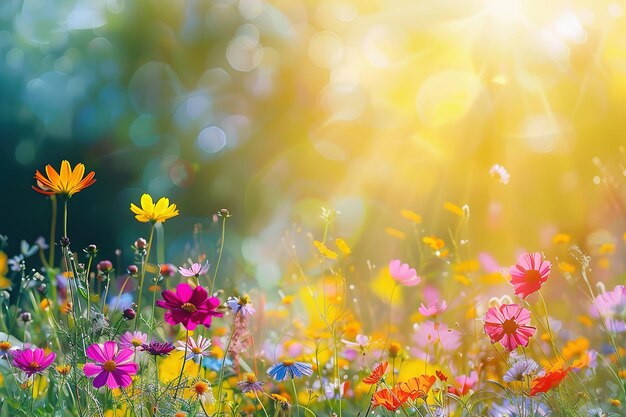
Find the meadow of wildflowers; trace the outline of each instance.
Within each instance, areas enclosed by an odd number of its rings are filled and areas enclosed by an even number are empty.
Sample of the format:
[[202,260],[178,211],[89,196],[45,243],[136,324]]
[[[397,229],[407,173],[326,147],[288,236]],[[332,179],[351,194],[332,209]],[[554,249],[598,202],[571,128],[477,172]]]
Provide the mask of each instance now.
[[[51,222],[49,240],[40,237],[34,245],[23,244],[21,254],[0,252],[1,291],[0,304],[0,416],[367,416],[618,416],[626,399],[624,334],[626,330],[626,290],[618,277],[600,282],[594,279],[590,257],[572,244],[563,256],[563,243],[570,244],[567,234],[553,236],[554,253],[530,251],[511,256],[511,265],[499,266],[486,251],[474,259],[463,259],[461,237],[453,233],[446,239],[425,233],[429,227],[419,214],[407,209],[401,212],[413,241],[408,263],[401,259],[364,260],[342,236],[334,236],[333,221],[338,214],[324,208],[320,219],[324,233],[318,240],[310,233],[303,252],[291,244],[293,275],[284,282],[281,303],[268,303],[263,292],[253,288],[248,293],[222,288],[222,277],[230,272],[220,268],[231,213],[225,208],[215,213],[222,230],[215,254],[201,252],[178,267],[157,258],[160,230],[185,214],[165,196],[137,195],[140,205],[130,202],[126,220],[145,223],[145,236],[130,242],[136,261],[119,271],[95,244],[75,249],[67,232],[72,203],[98,186],[96,173],[63,160],[59,170],[50,165],[35,173],[33,189],[42,195],[42,214],[50,205],[61,214]],[[470,220],[471,209],[448,203],[441,208],[455,215],[452,231]],[[569,307],[560,309],[548,295],[550,286],[567,293]],[[509,289],[489,297],[489,286]]]
[[4,195],[0,211],[0,417],[392,417],[609,417],[626,416],[626,145],[626,0],[0,0],[0,183]]

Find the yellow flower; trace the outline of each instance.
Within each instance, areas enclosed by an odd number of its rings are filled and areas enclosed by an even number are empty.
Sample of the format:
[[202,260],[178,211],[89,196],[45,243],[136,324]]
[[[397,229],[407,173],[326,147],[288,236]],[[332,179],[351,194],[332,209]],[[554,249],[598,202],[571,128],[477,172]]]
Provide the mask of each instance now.
[[400,239],[405,239],[406,235],[405,233],[397,229],[390,227],[386,227],[385,230],[386,233],[391,236]]
[[450,212],[459,216],[460,217],[467,217],[465,212],[463,208],[456,205],[450,202],[445,202],[443,206],[444,209]]
[[5,252],[0,251],[0,289],[6,289],[11,287],[12,283],[10,279],[6,278],[5,274],[8,272],[8,257]]
[[327,248],[322,242],[316,240],[313,242],[315,247],[319,250],[320,254],[325,257],[331,259],[336,259],[337,257],[337,253]]
[[335,242],[337,246],[341,251],[344,255],[348,255],[351,253],[351,249],[343,239],[339,238],[337,238]]
[[175,204],[170,204],[168,198],[162,197],[155,205],[152,198],[149,194],[143,194],[141,198],[141,208],[137,207],[135,204],[131,203],[130,208],[132,212],[136,214],[135,218],[141,222],[163,222],[178,215],[179,213]]
[[418,214],[412,211],[407,209],[402,209],[401,212],[402,217],[403,217],[412,221],[417,224],[421,223],[422,221],[422,217]]
[[553,236],[552,240],[554,244],[556,244],[569,243],[571,240],[571,236],[567,234],[563,233],[557,233],[557,234]]
[[37,186],[31,186],[36,191],[45,195],[51,195],[58,194],[66,196],[68,198],[91,185],[96,181],[94,178],[95,172],[91,171],[88,175],[83,178],[85,171],[85,166],[81,163],[77,164],[73,170],[70,164],[67,160],[63,160],[61,165],[60,174],[50,165],[46,165],[46,174],[47,178],[37,170],[35,176],[37,182]]

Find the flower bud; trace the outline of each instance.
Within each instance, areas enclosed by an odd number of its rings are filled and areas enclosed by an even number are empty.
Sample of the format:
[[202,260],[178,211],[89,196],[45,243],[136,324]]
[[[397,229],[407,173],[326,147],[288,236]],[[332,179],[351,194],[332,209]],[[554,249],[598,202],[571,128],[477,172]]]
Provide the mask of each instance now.
[[112,262],[108,260],[102,260],[104,261],[100,261],[96,266],[97,270],[105,273],[110,272],[113,268]]
[[93,244],[90,244],[85,250],[86,253],[90,255],[95,255],[98,251],[97,246]]
[[66,236],[62,237],[61,237],[60,241],[60,245],[65,248],[66,246],[67,248],[70,244],[70,241],[68,237]]
[[45,295],[47,292],[47,285],[44,283],[43,283],[37,287],[37,292],[41,295]]
[[136,316],[136,312],[132,308],[128,308],[123,311],[123,317],[127,320],[133,320]]
[[231,217],[231,215],[228,209],[221,209],[218,211],[218,215],[221,217],[227,218]]
[[127,271],[129,275],[134,275],[138,273],[138,267],[135,265],[130,265],[127,267]]
[[147,245],[147,241],[143,238],[139,238],[135,241],[134,245],[138,250],[146,249]]
[[20,320],[21,320],[25,323],[27,323],[31,321],[32,320],[32,316],[30,312],[22,312],[20,315]]

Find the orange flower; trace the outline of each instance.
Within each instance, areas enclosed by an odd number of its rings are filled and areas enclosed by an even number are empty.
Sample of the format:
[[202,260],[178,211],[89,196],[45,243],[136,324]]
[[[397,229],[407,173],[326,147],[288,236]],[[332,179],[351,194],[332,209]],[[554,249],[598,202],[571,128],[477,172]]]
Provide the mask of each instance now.
[[426,398],[430,389],[436,381],[436,377],[433,375],[421,375],[421,376],[412,378],[406,382],[402,382],[398,384],[399,389],[404,393],[412,400],[416,400],[417,398],[424,399]]
[[47,178],[36,169],[35,179],[37,180],[37,186],[31,186],[34,190],[42,194],[47,195],[61,194],[68,198],[86,188],[94,183],[95,172],[91,171],[88,175],[83,178],[85,171],[85,166],[81,163],[77,164],[73,170],[70,164],[67,160],[63,160],[61,165],[60,174],[50,165],[46,165],[46,174]]
[[544,393],[548,391],[553,388],[557,387],[566,376],[570,368],[565,369],[557,369],[547,372],[544,376],[538,377],[533,380],[531,385],[530,396],[533,396],[539,393]]
[[409,399],[408,395],[402,391],[396,386],[390,390],[389,389],[385,389],[375,392],[371,399],[372,407],[382,406],[391,411],[395,411],[403,404]]
[[385,361],[377,365],[373,370],[371,374],[363,379],[364,383],[372,385],[378,383],[384,375],[386,371],[388,366],[388,362]]

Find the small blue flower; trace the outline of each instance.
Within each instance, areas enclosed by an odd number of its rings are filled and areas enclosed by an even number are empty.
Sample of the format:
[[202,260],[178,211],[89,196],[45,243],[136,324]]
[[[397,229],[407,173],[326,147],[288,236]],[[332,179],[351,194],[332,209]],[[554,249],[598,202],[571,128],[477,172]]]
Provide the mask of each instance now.
[[[222,364],[222,359],[219,359],[213,356],[209,356],[203,358],[201,363],[203,368],[218,372],[221,370]],[[225,367],[229,367],[233,365],[233,361],[227,358],[224,364]]]
[[267,374],[271,377],[280,382],[289,378],[293,379],[296,378],[300,378],[304,375],[309,376],[313,373],[312,365],[308,363],[298,362],[292,359],[288,359],[277,363],[267,370]]

